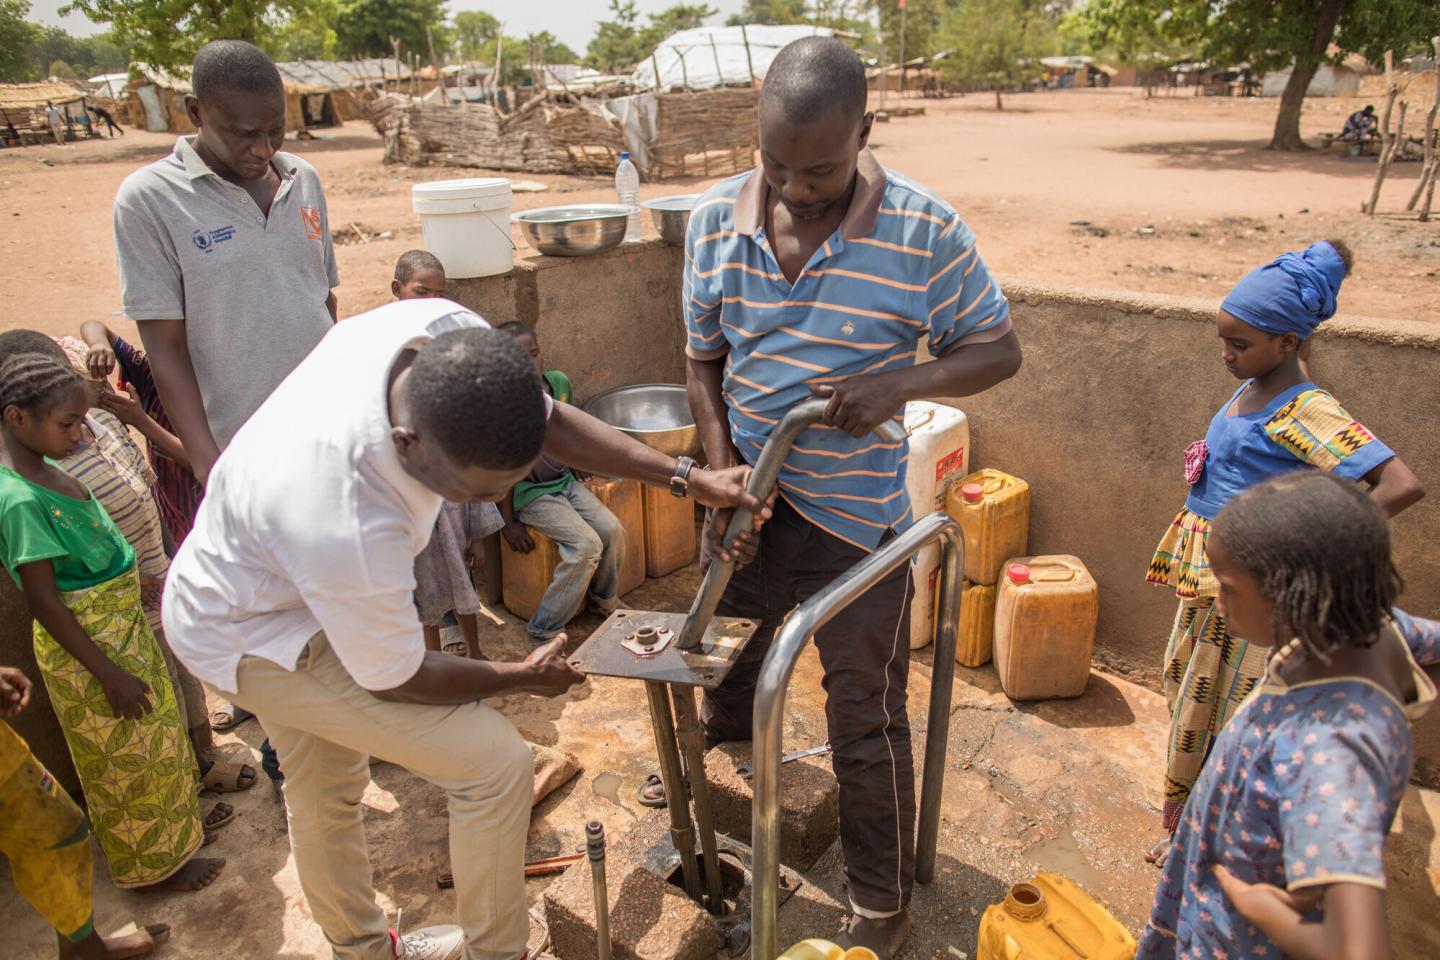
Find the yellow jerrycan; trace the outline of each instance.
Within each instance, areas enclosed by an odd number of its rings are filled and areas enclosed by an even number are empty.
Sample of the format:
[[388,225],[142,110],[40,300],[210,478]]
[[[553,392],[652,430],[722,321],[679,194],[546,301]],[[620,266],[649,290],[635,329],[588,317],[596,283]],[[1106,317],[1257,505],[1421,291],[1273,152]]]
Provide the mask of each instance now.
[[847,950],[830,941],[816,938],[800,941],[781,953],[778,960],[878,960],[876,954],[867,948],[857,946]]
[[527,554],[517,553],[501,536],[502,580],[502,592],[503,604],[510,613],[526,621],[534,616],[559,564],[559,552],[557,544],[538,530],[526,527],[536,547]]
[[993,585],[978,585],[965,580],[962,589],[962,600],[956,656],[956,660],[963,666],[974,668],[990,662],[992,655],[997,588]]
[[1024,480],[998,470],[983,469],[968,476],[951,488],[946,500],[946,510],[962,527],[965,543],[964,578],[975,584],[990,585],[997,583],[1006,558],[1023,555],[1026,549],[1030,508],[1030,490]]
[[619,595],[625,595],[643,585],[646,578],[645,516],[642,495],[642,485],[636,480],[592,477],[583,484],[619,521],[625,533],[626,552],[619,571]]
[[1075,697],[1083,694],[1089,679],[1098,618],[1098,587],[1083,562],[1071,555],[1014,558],[1006,563],[1006,573],[997,590],[994,623],[993,658],[1004,691],[1012,700],[1035,700]]
[[988,907],[980,922],[976,960],[1132,960],[1138,947],[1134,938],[1109,912],[1074,883],[1057,874],[1041,873],[1032,882],[1014,885],[1003,902]]

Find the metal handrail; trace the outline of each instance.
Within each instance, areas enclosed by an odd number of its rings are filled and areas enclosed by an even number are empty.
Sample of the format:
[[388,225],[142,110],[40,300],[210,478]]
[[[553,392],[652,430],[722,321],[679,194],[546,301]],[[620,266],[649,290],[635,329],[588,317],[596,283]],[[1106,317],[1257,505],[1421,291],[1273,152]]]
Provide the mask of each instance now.
[[[825,419],[829,402],[826,398],[802,401],[789,410],[769,436],[752,471],[747,487],[749,493],[763,501],[770,493],[795,441],[801,433]],[[693,650],[698,647],[734,572],[734,561],[721,561],[717,556],[710,564],[685,622],[676,640],[676,646],[683,650]],[[754,515],[746,508],[736,508],[721,541],[727,551],[741,532],[751,529]],[[887,419],[872,431],[882,439],[891,442],[905,441],[906,433],[898,423]]]
[[773,960],[778,954],[778,920],[781,738],[786,691],[798,657],[817,631],[887,575],[935,539],[942,540],[943,550],[938,588],[940,595],[921,795],[918,811],[915,877],[920,884],[933,881],[950,716],[961,597],[964,544],[959,525],[945,513],[930,514],[839,577],[792,612],[777,635],[761,666],[753,707],[752,920],[752,960]]

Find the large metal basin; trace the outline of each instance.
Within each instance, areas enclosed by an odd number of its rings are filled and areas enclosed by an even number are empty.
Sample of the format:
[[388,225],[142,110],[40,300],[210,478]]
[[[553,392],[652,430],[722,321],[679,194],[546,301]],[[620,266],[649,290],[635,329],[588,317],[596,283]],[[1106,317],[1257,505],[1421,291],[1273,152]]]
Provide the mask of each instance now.
[[548,256],[583,256],[604,252],[617,246],[624,240],[628,215],[635,209],[627,205],[613,204],[590,204],[546,207],[515,213],[512,219],[521,225],[532,247]]
[[659,197],[641,203],[642,207],[649,210],[653,221],[662,239],[672,245],[683,246],[691,210],[702,194],[694,193]]
[[685,386],[673,384],[642,384],[617,388],[595,396],[584,407],[586,412],[653,448],[672,457],[696,456],[700,449],[699,434],[690,411]]

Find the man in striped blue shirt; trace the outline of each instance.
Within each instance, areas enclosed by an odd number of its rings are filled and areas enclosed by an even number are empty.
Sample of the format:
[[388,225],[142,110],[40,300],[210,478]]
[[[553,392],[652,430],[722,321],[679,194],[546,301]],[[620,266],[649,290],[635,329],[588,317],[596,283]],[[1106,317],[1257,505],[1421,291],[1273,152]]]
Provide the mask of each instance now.
[[[754,462],[770,431],[793,405],[814,395],[830,398],[827,422],[801,434],[781,471],[774,517],[739,549],[752,562],[735,573],[719,613],[761,620],[762,627],[723,686],[705,698],[703,716],[710,741],[751,739],[751,709],[758,668],[783,615],[912,522],[904,484],[908,444],[882,442],[870,432],[887,419],[900,421],[907,400],[974,395],[1014,375],[1021,360],[1006,301],[976,249],[975,238],[950,205],[878,163],[866,146],[871,128],[863,67],[857,55],[837,39],[807,37],[783,49],[769,69],[760,103],[761,168],[718,184],[697,203],[688,226],[684,291],[690,401],[710,463],[716,468]],[[913,880],[914,774],[907,715],[909,571],[902,567],[817,635],[825,675],[829,731],[840,788],[841,834],[852,913],[848,939],[890,958],[908,936],[908,901]],[[706,529],[710,549],[729,518],[725,513]],[[936,361],[916,366],[922,346]]]

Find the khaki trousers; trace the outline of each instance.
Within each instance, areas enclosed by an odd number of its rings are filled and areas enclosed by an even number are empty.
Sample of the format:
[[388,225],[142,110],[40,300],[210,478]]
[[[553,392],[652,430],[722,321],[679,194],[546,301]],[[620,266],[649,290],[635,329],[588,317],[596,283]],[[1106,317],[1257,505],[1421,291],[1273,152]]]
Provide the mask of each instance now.
[[386,916],[375,899],[360,800],[369,780],[368,755],[400,765],[445,790],[449,797],[451,862],[460,923],[466,934],[465,960],[513,960],[525,954],[529,926],[523,872],[533,778],[531,751],[512,724],[497,711],[478,702],[450,707],[385,702],[360,687],[344,668],[322,632],[312,638],[293,672],[260,657],[243,657],[238,668],[238,691],[228,699],[256,713],[277,752],[283,773],[291,843],[302,888],[315,919],[331,945],[335,960],[389,960],[394,957]]

